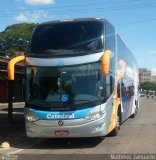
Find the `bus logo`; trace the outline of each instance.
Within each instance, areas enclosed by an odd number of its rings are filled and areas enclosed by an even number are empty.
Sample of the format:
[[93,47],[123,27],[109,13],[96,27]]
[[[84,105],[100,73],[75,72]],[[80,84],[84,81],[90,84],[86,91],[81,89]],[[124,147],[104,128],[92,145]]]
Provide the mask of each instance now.
[[59,122],[58,120],[58,125],[61,126],[63,126],[64,122],[60,120]]

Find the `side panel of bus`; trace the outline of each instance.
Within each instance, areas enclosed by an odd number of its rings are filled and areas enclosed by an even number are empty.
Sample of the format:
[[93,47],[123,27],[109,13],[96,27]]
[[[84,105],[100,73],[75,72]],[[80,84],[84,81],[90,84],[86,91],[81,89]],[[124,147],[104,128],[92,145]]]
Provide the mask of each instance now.
[[135,107],[137,99],[136,95],[137,89],[136,90],[137,86],[135,83],[135,80],[137,75],[136,73],[135,60],[129,49],[126,46],[119,36],[117,34],[117,64],[119,61],[123,61],[125,64],[124,72],[123,76],[120,80],[120,89],[121,103],[121,107],[122,117],[121,115],[122,122],[124,121],[132,115],[134,109],[133,108]]

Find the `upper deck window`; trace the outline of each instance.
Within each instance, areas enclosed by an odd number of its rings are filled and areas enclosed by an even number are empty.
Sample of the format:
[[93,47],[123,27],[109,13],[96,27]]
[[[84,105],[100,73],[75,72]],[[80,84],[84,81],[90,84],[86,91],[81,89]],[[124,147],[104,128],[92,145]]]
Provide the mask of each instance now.
[[47,55],[48,56],[63,56],[89,54],[97,52],[100,52],[103,48],[103,32],[104,28],[103,21],[72,21],[68,22],[50,23],[48,24],[40,25],[35,29],[30,45],[30,50],[29,55],[34,55],[43,56]]

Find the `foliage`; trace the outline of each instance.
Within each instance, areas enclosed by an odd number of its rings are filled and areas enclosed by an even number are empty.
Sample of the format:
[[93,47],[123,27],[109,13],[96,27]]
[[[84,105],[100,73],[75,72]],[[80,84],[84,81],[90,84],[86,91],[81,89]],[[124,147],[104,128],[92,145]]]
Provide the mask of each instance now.
[[140,88],[144,90],[151,90],[156,91],[156,83],[152,82],[144,82],[140,84]]
[[21,23],[19,24],[14,24],[10,26],[6,27],[5,31],[1,32],[0,33],[0,49],[1,53],[3,52],[7,55],[11,56],[11,57],[15,55],[27,52],[28,46],[31,36],[33,30],[36,26],[38,24],[30,23]]

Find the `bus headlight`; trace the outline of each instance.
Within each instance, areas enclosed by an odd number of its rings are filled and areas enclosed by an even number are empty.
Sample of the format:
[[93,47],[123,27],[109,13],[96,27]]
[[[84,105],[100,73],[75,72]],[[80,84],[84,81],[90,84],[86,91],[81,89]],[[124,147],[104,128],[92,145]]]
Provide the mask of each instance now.
[[85,119],[92,120],[93,121],[98,119],[102,117],[103,115],[103,113],[102,113],[100,105],[94,108],[86,115]]
[[38,120],[39,119],[35,114],[31,113],[27,113],[25,116],[25,119],[28,121],[33,122]]
[[96,114],[92,114],[85,117],[85,119],[92,120],[93,121],[98,119],[102,117],[102,114],[100,113],[94,113]]

